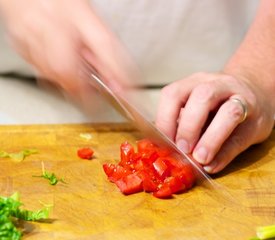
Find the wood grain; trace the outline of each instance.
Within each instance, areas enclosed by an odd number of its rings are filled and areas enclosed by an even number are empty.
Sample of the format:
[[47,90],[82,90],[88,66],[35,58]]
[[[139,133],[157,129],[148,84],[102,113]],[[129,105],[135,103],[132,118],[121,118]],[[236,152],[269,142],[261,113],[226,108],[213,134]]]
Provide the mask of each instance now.
[[[10,152],[17,151],[28,148],[36,148],[40,153],[28,157],[20,163],[16,163],[9,159],[1,159],[0,178],[0,189],[1,195],[8,195],[18,190],[26,208],[34,210],[41,207],[40,201],[54,205],[50,223],[24,223],[26,233],[24,239],[101,239],[105,240],[124,239],[186,239],[190,240],[211,239],[248,239],[255,235],[256,226],[275,223],[275,133],[263,144],[253,147],[240,156],[221,174],[214,176],[214,182],[218,185],[218,189],[211,189],[205,185],[197,186],[188,192],[177,195],[173,199],[165,200],[156,199],[147,193],[140,193],[128,196],[122,195],[113,183],[108,182],[102,168],[102,164],[106,162],[116,162],[119,158],[119,144],[126,140],[133,142],[142,137],[132,126],[124,124],[86,124],[84,125],[45,125],[23,126],[0,126],[0,149]],[[50,185],[45,179],[31,177],[41,174],[41,164],[43,160],[47,171],[54,172],[58,176],[64,178],[67,184],[58,183],[55,187]],[[76,154],[77,148],[89,146],[95,150],[95,158],[90,161],[79,159]],[[79,133],[92,133],[92,139],[88,140],[80,138]]]

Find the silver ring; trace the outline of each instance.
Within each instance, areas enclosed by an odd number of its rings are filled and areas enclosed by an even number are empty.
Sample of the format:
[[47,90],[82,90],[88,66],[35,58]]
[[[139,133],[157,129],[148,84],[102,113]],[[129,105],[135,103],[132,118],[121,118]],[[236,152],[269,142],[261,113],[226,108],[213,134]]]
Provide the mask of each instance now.
[[244,122],[245,121],[247,117],[248,111],[247,105],[241,100],[238,98],[233,97],[229,99],[233,101],[234,101],[234,102],[239,104],[241,107],[243,111],[243,115],[240,121],[240,123]]

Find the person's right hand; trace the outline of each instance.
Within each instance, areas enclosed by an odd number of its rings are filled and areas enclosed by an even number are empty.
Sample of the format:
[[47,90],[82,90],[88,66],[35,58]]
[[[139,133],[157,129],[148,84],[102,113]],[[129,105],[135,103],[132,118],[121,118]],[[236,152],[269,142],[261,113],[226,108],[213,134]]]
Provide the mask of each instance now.
[[83,63],[80,59],[84,58],[103,78],[112,80],[127,81],[130,77],[132,73],[133,67],[129,66],[131,62],[125,50],[116,37],[105,25],[96,14],[88,0],[79,0],[75,1],[69,0],[30,0],[23,3],[19,0],[0,0],[0,5],[1,15],[5,23],[8,35],[12,45],[25,60],[35,67],[40,78],[46,79],[57,85],[70,95],[76,98],[81,95],[81,81],[77,81],[81,67]]

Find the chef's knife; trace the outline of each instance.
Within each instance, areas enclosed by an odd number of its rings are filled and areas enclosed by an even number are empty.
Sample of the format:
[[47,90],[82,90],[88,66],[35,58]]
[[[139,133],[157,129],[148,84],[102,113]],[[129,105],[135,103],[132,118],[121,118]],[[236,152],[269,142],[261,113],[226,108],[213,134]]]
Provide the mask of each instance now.
[[[132,102],[127,92],[129,92],[129,89],[117,88],[113,90],[100,78],[98,73],[89,66],[86,69],[87,81],[121,114],[127,119],[134,124],[135,127],[141,131],[144,135],[155,143],[159,146],[164,147],[170,149],[174,156],[181,161],[192,165],[197,177],[196,178],[200,184],[205,183],[212,187],[217,184],[203,171],[202,167],[195,162],[191,155],[183,152],[176,146],[176,144],[163,133],[149,120],[145,116]],[[123,90],[116,90],[121,89]]]

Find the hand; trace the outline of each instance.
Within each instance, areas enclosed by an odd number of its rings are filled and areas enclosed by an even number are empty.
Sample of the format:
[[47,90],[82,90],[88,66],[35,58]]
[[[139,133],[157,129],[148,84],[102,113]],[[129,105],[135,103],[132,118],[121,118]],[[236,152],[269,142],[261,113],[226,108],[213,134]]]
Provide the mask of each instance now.
[[[156,122],[157,127],[163,131],[170,138],[175,141],[179,148],[187,153],[191,153],[196,161],[202,165],[207,172],[212,173],[218,172],[231,162],[237,155],[253,144],[258,143],[264,140],[270,135],[274,121],[274,108],[268,95],[258,86],[244,78],[236,78],[232,76],[220,73],[215,74],[205,73],[199,73],[175,82],[165,87],[162,91]],[[247,114],[246,119],[242,122],[244,115],[243,103],[247,109]],[[231,100],[235,98],[241,101]]]
[[82,59],[84,58],[101,76],[104,79],[127,81],[132,73],[130,58],[116,37],[105,25],[97,15],[87,0],[79,0],[75,1],[69,0],[30,0],[26,3],[22,4],[21,0],[0,0],[0,6],[1,14],[6,24],[7,32],[13,46],[37,71],[40,78],[48,80],[57,85],[71,95],[76,97],[81,97],[81,92],[86,88],[84,83],[79,80],[79,72],[83,64]]

